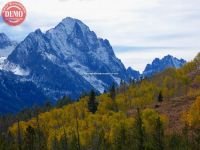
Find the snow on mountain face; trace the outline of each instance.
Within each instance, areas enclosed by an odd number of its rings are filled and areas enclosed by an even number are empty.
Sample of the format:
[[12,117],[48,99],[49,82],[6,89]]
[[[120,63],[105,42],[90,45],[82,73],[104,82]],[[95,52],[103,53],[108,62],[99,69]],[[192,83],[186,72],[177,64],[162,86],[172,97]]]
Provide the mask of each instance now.
[[8,38],[6,34],[2,33],[0,33],[0,70],[9,71],[10,71],[17,75],[21,75],[25,73],[18,67],[14,65],[11,66],[11,64],[9,67],[5,65],[6,60],[9,54],[12,53],[12,52],[15,48],[17,44],[16,42],[12,41]]
[[21,77],[15,75],[10,72],[7,72],[0,70],[0,114],[11,113],[15,113],[25,108],[30,107],[34,105],[40,105],[44,104],[46,99],[47,99],[40,89],[35,86],[32,82],[26,81],[22,81]]
[[0,33],[0,49],[2,49],[6,47],[13,45],[12,44],[11,40],[3,33]]
[[141,75],[140,76],[140,72],[132,69],[131,67],[128,67],[127,72],[129,79],[139,80]]
[[8,57],[9,53],[10,55],[15,48],[16,46],[14,43],[13,45],[5,47],[6,48],[0,49],[0,57]]
[[[8,40],[4,35],[0,37],[0,43],[4,50],[0,50],[0,108],[0,112],[11,112],[20,110],[25,107],[35,104],[39,104],[44,103],[44,100],[49,99],[55,100],[65,95],[70,96],[75,99],[79,97],[82,93],[90,91],[91,89],[95,89],[100,92],[108,89],[114,82],[119,84],[121,80],[135,79],[139,79],[140,73],[130,68],[126,69],[122,63],[115,55],[109,41],[100,38],[83,23],[79,20],[71,18],[65,18],[54,28],[44,33],[39,29],[31,33],[13,50],[8,51],[8,49],[14,45],[5,46]],[[179,60],[171,56],[167,56],[162,59],[155,59],[151,65],[147,65],[144,74],[148,75],[152,75],[165,69],[171,67],[180,67],[186,62],[183,60]],[[11,52],[12,52],[8,57],[6,56]],[[1,56],[1,52],[5,53]]]
[[3,68],[4,62],[6,58],[7,57],[0,57],[0,70],[4,69]]
[[[126,69],[119,59],[117,59],[108,40],[104,40],[100,38],[84,24],[79,20],[71,18],[66,18],[54,28],[44,33],[39,30],[37,30],[26,37],[24,41],[20,43],[7,59],[7,64],[14,64],[22,70],[30,73],[25,78],[33,82],[44,91],[45,94],[51,98],[58,98],[64,95],[68,95],[73,97],[77,97],[81,95],[81,93],[86,92],[93,88],[100,92],[102,92],[110,87],[114,82],[117,83],[121,80],[127,80]],[[108,73],[105,75],[99,75],[102,73]]]
[[179,68],[183,66],[186,62],[185,60],[181,59],[177,59],[177,58],[170,55],[168,55],[166,56],[161,59],[157,58],[153,60],[152,64],[148,64],[145,69],[143,73],[143,75],[149,77],[147,76],[151,76],[155,74],[163,71],[168,68]]
[[[75,19],[70,18],[66,18],[57,26],[53,29],[49,30],[46,34],[46,35],[49,40],[51,45],[55,50],[57,56],[59,57],[63,57],[67,62],[72,63],[76,62],[77,64],[75,65],[79,65],[88,66],[91,71],[95,71],[96,66],[91,66],[94,64],[88,64],[92,62],[88,61],[88,60],[92,60],[95,62],[99,62],[104,66],[108,66],[109,64],[109,68],[112,69],[112,72],[117,72],[124,68],[124,67],[120,61],[116,58],[112,49],[112,48],[109,43],[108,40],[98,39],[96,35],[93,31],[90,31],[88,27],[80,21]],[[73,68],[76,66],[72,66]]]
[[4,71],[11,72],[16,75],[21,76],[28,76],[29,75],[29,71],[21,68],[20,66],[12,63],[7,62],[6,59],[6,57],[3,62],[2,61],[2,65],[0,62],[0,69]]
[[6,57],[13,51],[17,44],[16,42],[12,41],[8,38],[6,34],[2,33],[0,33],[0,57]]

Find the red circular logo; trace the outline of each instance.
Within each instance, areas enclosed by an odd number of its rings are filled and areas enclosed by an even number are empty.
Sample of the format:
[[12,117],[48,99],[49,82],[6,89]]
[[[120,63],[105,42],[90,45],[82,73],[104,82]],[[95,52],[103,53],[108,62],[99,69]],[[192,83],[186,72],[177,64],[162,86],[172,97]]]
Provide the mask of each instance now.
[[14,1],[10,2],[9,2],[3,7],[2,11],[2,15],[3,19],[8,25],[12,26],[16,26],[20,24],[25,20],[26,16],[26,10],[24,6],[21,3]]

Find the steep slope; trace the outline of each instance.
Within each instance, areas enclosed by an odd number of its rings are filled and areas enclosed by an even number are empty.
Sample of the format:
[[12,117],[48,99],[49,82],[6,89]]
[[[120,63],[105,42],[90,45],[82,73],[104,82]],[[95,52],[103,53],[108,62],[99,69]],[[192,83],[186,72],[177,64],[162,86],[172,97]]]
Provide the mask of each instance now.
[[[116,57],[108,40],[101,39],[82,22],[79,20],[71,18],[65,18],[54,28],[44,33],[39,29],[31,33],[20,43],[17,46],[7,59],[3,58],[0,58],[0,66],[2,81],[5,83],[0,85],[0,88],[3,89],[2,93],[7,93],[7,95],[3,97],[0,96],[2,104],[8,104],[8,108],[4,111],[20,110],[23,106],[31,106],[34,102],[35,98],[35,103],[40,104],[40,103],[44,97],[48,97],[48,99],[55,100],[66,95],[76,100],[83,92],[88,92],[92,89],[94,89],[98,92],[103,92],[109,88],[114,83],[119,84],[121,80],[128,81],[130,78],[139,79],[140,73],[130,68],[126,69],[120,60]],[[167,56],[161,60],[155,60],[151,65],[147,66],[144,74],[151,75],[170,67],[179,67],[186,61],[182,60],[179,60],[171,56]],[[26,92],[29,93],[33,90],[35,93],[31,95],[30,104],[27,97],[19,96],[15,95],[20,95],[19,91],[14,87],[18,85],[22,88],[27,84],[31,84]],[[4,45],[9,45],[9,40],[4,34],[2,37]],[[12,73],[12,75],[8,75],[7,79],[11,78],[14,84],[13,86],[10,86],[10,82],[4,82],[6,79],[6,75]],[[19,108],[16,100],[19,100],[22,99],[21,103],[19,103]],[[11,96],[14,99],[10,100]]]
[[0,49],[7,48],[5,47],[12,46],[13,43],[11,41],[7,36],[6,34],[2,33],[0,33]]
[[11,41],[6,34],[2,33],[0,33],[0,57],[6,57],[13,51],[17,44],[15,41]]
[[89,83],[83,80],[83,78],[79,75],[66,64],[62,64],[62,60],[53,60],[54,52],[51,48],[50,44],[47,41],[44,34],[39,30],[38,30],[32,33],[21,43],[18,46],[14,51],[8,58],[8,60],[4,66],[4,68],[9,70],[10,68],[13,70],[15,69],[11,67],[14,66],[21,68],[27,72],[26,76],[22,77],[30,81],[34,82],[37,86],[42,88],[43,92],[50,98],[56,99],[64,95],[71,95],[73,90],[73,95],[80,95],[82,91],[92,88]]
[[140,72],[135,70],[130,67],[128,67],[127,70],[127,74],[129,79],[133,79],[137,80],[140,79],[141,74],[140,73]]
[[143,70],[143,75],[147,77],[151,76],[155,74],[163,71],[169,68],[179,68],[183,66],[186,62],[185,60],[181,59],[177,59],[177,58],[170,55],[168,55],[166,56],[161,59],[157,58],[153,60],[152,64],[147,64],[147,65],[144,71]]
[[47,99],[41,91],[41,90],[36,87],[32,82],[24,81],[19,77],[15,75],[14,75],[10,72],[5,72],[0,70],[0,114],[18,112],[18,111],[23,109],[24,108],[33,106],[35,103],[35,105],[39,105],[44,104],[45,100],[47,100]]
[[127,80],[126,69],[119,59],[117,59],[109,42],[100,38],[97,38],[96,34],[80,21],[72,18],[66,18],[54,28],[43,34],[39,29],[27,36],[24,41],[20,43],[8,58],[3,68],[11,71],[16,69],[12,66],[18,67],[26,73],[24,77],[25,79],[33,82],[42,89],[45,94],[49,97],[55,99],[59,98],[64,95],[68,95],[74,98],[80,96],[82,92],[87,92],[93,88],[102,93],[106,89],[108,89],[113,82],[118,83],[122,80]]
[[[155,103],[151,106],[150,107],[154,108],[160,113],[164,114],[168,117],[169,121],[168,128],[167,132],[170,133],[177,132],[181,132],[185,124],[183,124],[182,120],[182,116],[184,112],[188,110],[191,105],[200,94],[200,53],[199,53],[192,62],[186,63],[184,66],[179,69],[175,71],[172,69],[167,70],[158,75],[157,75],[152,78],[152,82],[156,83],[158,87],[159,86],[165,86],[162,90],[163,95],[165,100],[161,103],[157,102]],[[158,82],[163,81],[160,83]]]
[[[88,102],[91,98],[87,96],[82,98],[80,101],[68,105],[61,108],[53,109],[47,112],[38,115],[39,119],[33,118],[28,121],[16,123],[11,127],[9,128],[16,141],[19,136],[19,126],[21,127],[22,135],[26,135],[28,129],[37,130],[39,123],[41,132],[45,135],[43,144],[48,146],[49,149],[54,148],[65,141],[63,137],[67,137],[68,145],[67,145],[71,150],[78,145],[74,144],[80,142],[80,147],[87,149],[98,149],[99,147],[103,147],[103,149],[141,149],[141,147],[137,147],[138,140],[145,139],[142,143],[144,145],[142,149],[163,149],[199,149],[199,128],[200,122],[199,117],[200,97],[200,92],[194,92],[200,90],[200,54],[191,62],[178,69],[171,68],[161,73],[154,76],[153,78],[141,80],[140,82],[131,84],[130,86],[122,85],[122,91],[119,87],[115,92],[115,99],[112,99],[111,93],[105,93],[95,98],[98,103],[98,110],[94,113],[90,111],[90,106],[88,106]],[[192,112],[189,114],[189,124],[184,124],[182,117],[183,112],[186,112],[189,107]],[[163,91],[163,101],[157,101],[159,91]],[[80,138],[74,138],[74,131],[78,134]],[[157,146],[160,142],[163,148],[158,148]],[[196,101],[193,105],[194,109],[189,106],[195,101]],[[169,91],[173,86],[174,88],[172,93]],[[185,91],[185,92],[180,91],[180,88]],[[193,125],[196,125],[196,130]],[[161,142],[157,141],[164,140]]]

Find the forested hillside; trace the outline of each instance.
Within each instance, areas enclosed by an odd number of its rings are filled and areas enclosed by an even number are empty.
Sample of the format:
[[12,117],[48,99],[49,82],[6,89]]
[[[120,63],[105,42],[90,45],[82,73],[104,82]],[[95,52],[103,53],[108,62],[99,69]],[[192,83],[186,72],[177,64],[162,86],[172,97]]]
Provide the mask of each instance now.
[[[109,91],[101,95],[96,95],[95,91],[91,91],[88,95],[84,96],[77,102],[73,103],[66,98],[62,100],[68,101],[63,103],[61,102],[59,106],[47,109],[41,113],[34,112],[33,118],[29,119],[22,119],[25,121],[18,121],[9,127],[7,131],[2,131],[0,141],[0,149],[37,150],[43,150],[47,149],[52,150],[145,150],[161,150],[165,149],[170,150],[200,150],[200,54],[192,61],[186,64],[181,69],[169,69],[151,78],[147,78],[140,81],[132,81],[128,84],[122,81],[120,87],[112,86]],[[0,121],[3,124],[6,117]]]

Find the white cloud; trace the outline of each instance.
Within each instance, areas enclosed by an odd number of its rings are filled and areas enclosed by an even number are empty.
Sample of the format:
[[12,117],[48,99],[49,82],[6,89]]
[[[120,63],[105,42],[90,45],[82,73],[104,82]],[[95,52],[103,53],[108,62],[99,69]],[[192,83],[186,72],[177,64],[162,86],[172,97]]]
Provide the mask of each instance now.
[[123,50],[122,52],[123,48],[122,46],[119,51],[118,47],[116,51],[116,56],[120,58],[121,58],[122,62],[125,64],[126,68],[130,66],[134,69],[137,70],[141,71],[140,72],[144,71],[145,68],[148,63],[152,63],[152,61],[156,58],[154,57],[160,58],[160,59],[169,54],[176,57],[180,59],[182,58],[186,60],[187,61],[191,61],[200,51],[199,49],[191,48],[158,48],[154,47],[150,48],[131,48],[131,47],[126,50],[128,48],[124,48],[124,52]]
[[[20,34],[24,36],[37,28],[41,28],[42,30],[46,30],[51,27],[53,27],[64,18],[68,16],[74,17],[82,20],[91,27],[91,29],[96,31],[99,36],[109,39],[113,45],[136,46],[134,45],[147,46],[184,46],[182,45],[200,47],[198,40],[200,37],[200,22],[199,18],[200,10],[199,8],[200,2],[199,0],[160,0],[92,0],[28,0],[20,0],[26,6],[28,14],[26,21],[19,29],[17,28],[16,35]],[[1,2],[1,7],[8,1]],[[18,36],[16,37],[12,34],[13,38],[18,38]],[[5,28],[0,27],[0,29],[6,29]]]
[[[44,31],[55,26],[64,18],[68,16],[80,19],[84,22],[101,37],[109,39],[112,46],[127,46],[158,47],[183,47],[183,49],[178,52],[174,50],[169,51],[175,55],[179,54],[184,58],[190,60],[196,53],[196,51],[191,51],[185,50],[189,47],[196,49],[200,48],[200,27],[200,1],[198,0],[20,0],[26,7],[28,14],[25,23],[18,27],[13,28],[8,26],[3,23],[0,23],[0,32],[4,31],[13,38],[22,40],[27,34],[40,27]],[[145,51],[141,49],[137,52],[133,51],[116,53],[119,56],[127,66],[130,65],[137,69],[142,70],[145,64],[153,58],[157,56],[159,57],[169,53],[168,49],[152,51],[153,50]],[[0,2],[0,10],[7,1],[5,0]],[[130,59],[129,56],[133,56]]]

